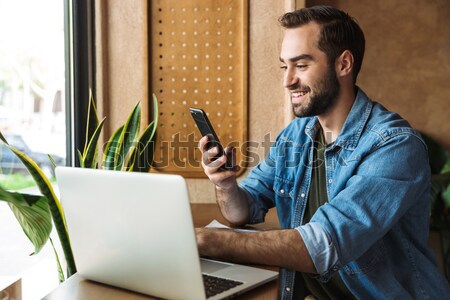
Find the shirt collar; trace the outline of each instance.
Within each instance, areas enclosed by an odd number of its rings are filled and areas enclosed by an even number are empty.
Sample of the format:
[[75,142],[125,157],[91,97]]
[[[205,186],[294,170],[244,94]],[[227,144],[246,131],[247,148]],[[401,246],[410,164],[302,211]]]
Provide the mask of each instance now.
[[[373,103],[361,89],[358,86],[355,100],[345,122],[340,134],[332,145],[330,145],[330,148],[337,146],[350,150],[354,150],[357,144],[368,119],[373,106]],[[306,124],[305,133],[313,140],[317,130],[316,125],[318,125],[318,117],[314,117]]]

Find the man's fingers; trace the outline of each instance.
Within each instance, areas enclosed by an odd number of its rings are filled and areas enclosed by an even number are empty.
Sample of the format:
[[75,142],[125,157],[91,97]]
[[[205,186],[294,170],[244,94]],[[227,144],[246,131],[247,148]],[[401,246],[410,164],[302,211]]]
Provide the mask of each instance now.
[[201,138],[199,142],[198,146],[202,153],[208,150],[206,146],[208,142],[208,136],[205,136]]

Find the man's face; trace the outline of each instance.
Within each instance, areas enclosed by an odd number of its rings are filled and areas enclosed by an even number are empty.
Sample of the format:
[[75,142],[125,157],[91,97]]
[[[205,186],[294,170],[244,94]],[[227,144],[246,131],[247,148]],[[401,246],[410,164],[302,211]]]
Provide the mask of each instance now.
[[289,91],[293,108],[294,115],[298,117],[306,117],[322,115],[326,113],[335,103],[340,91],[340,86],[337,78],[334,64],[329,65],[327,57],[325,53],[318,49],[317,44],[320,32],[320,26],[315,23],[310,23],[298,28],[286,29],[281,49],[280,59],[284,73],[284,85]]

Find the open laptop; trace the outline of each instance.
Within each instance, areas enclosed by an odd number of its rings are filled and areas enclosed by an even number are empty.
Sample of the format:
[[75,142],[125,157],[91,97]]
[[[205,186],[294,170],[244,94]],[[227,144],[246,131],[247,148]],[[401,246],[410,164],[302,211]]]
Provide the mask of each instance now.
[[[277,272],[228,263],[214,261],[199,258],[189,201],[187,186],[183,177],[176,175],[151,174],[65,167],[56,167],[56,175],[78,272],[81,277],[157,297],[171,299],[221,299],[230,297],[272,280],[278,276]],[[216,277],[229,280],[220,284],[230,289],[215,294],[217,287],[205,289],[204,282],[217,281]]]

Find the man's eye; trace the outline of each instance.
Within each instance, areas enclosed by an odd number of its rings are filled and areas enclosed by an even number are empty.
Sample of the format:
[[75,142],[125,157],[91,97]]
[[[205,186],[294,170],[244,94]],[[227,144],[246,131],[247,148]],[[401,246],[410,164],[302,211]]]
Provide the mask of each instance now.
[[306,65],[296,65],[296,68],[299,69],[304,69],[308,66]]
[[281,66],[280,69],[285,70],[287,70],[287,66]]

